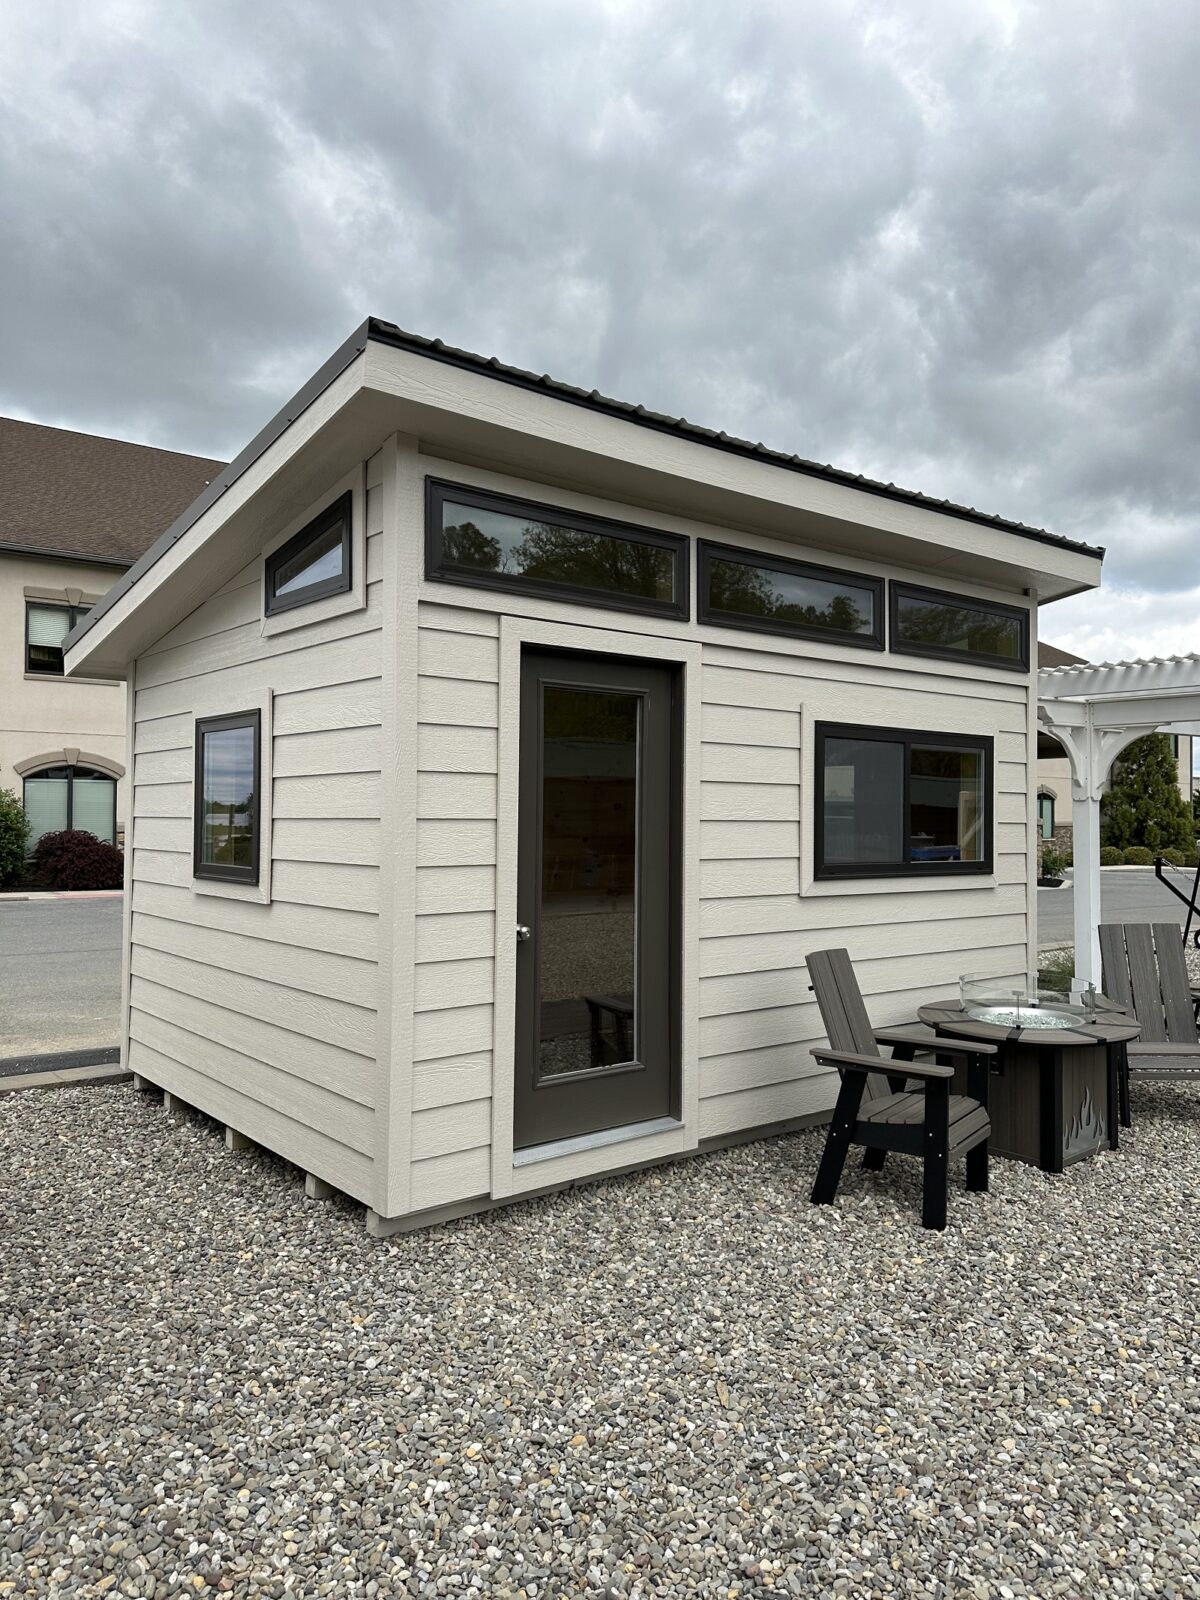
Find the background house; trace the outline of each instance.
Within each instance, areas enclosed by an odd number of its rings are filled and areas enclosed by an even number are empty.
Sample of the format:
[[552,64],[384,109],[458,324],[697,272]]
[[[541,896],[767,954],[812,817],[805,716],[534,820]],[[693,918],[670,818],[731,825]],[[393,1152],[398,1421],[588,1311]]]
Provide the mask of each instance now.
[[[1052,735],[1039,728],[1036,772],[1038,833],[1041,846],[1052,841],[1057,849],[1071,851],[1073,842],[1070,764],[1062,747]],[[1191,805],[1193,790],[1193,740],[1189,737],[1172,736],[1180,791],[1186,802]],[[1038,667],[1045,668],[1084,664],[1083,658],[1045,642],[1038,641]]]
[[221,469],[223,462],[0,417],[0,787],[14,790],[33,819],[33,839],[48,830],[75,825],[119,843],[126,813],[123,693],[108,682],[63,679],[61,643],[69,630]]

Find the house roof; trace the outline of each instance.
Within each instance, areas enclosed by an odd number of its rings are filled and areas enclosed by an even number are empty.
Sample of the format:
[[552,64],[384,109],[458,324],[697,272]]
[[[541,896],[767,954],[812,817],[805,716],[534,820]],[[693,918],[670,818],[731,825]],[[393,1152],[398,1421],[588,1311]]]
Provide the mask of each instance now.
[[[440,363],[562,402],[719,451],[750,459],[760,465],[833,483],[843,488],[908,504],[958,523],[965,521],[1091,561],[1101,561],[1105,550],[1036,528],[811,461],[665,415],[527,371],[402,330],[394,324],[369,316],[215,479],[211,481],[70,634],[67,643],[68,656],[189,533],[192,528],[279,442],[301,415],[313,407],[372,346]],[[1093,585],[1085,580],[1064,592]]]
[[92,561],[116,567],[130,566],[222,470],[224,462],[9,418],[0,418],[0,549]]
[[1037,652],[1039,669],[1056,668],[1087,664],[1085,659],[1039,639]]
[[447,345],[442,341],[406,332],[396,325],[371,316],[365,326],[368,337],[433,359],[483,372],[502,381],[553,395],[557,398],[625,419],[635,424],[675,434],[726,451],[886,497],[1102,558],[1104,549],[964,505],[823,464],[692,423],[685,418],[650,411],[642,405],[616,400],[563,382],[545,374],[540,375],[501,363],[496,357],[486,357]]

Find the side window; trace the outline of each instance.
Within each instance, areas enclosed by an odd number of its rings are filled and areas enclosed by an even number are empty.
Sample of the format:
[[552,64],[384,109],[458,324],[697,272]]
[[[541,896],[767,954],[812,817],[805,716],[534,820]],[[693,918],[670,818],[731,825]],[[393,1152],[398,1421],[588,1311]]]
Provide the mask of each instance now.
[[26,650],[25,671],[32,673],[63,676],[63,643],[71,628],[87,614],[89,607],[63,605],[37,601],[26,601]]
[[265,612],[269,617],[332,595],[349,592],[352,581],[352,494],[345,493],[267,558],[265,570]]
[[261,763],[261,712],[257,710],[196,720],[195,765],[194,852],[193,873],[195,877],[257,886],[260,867]]
[[1052,794],[1042,791],[1037,798],[1037,804],[1039,831],[1040,837],[1044,840],[1050,840],[1054,837],[1055,821],[1055,800]]
[[816,764],[815,877],[822,878],[953,875],[991,872],[993,854],[991,808],[993,741],[989,738],[844,725],[816,724]]

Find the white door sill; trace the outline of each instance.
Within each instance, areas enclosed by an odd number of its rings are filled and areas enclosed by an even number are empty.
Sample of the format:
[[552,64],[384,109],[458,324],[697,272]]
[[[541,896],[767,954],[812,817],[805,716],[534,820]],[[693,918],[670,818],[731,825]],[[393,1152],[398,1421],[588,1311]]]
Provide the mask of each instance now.
[[681,1129],[684,1123],[674,1117],[662,1117],[645,1121],[602,1130],[527,1148],[514,1152],[513,1168],[520,1168],[566,1156]]

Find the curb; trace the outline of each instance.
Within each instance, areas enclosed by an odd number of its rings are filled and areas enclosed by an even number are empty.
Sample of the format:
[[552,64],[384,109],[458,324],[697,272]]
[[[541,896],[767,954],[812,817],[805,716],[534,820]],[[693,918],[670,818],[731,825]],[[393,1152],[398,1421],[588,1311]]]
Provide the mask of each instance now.
[[62,1087],[115,1084],[132,1080],[132,1073],[117,1065],[68,1070],[18,1074],[0,1078],[0,1097],[19,1092]]
[[93,891],[60,891],[35,889],[27,891],[10,891],[0,892],[0,902],[22,902],[68,900],[88,900],[122,898],[124,893],[123,889]]
[[115,1045],[54,1052],[30,1053],[0,1059],[0,1078],[38,1073],[50,1073],[95,1067],[111,1067],[120,1061],[120,1046]]

